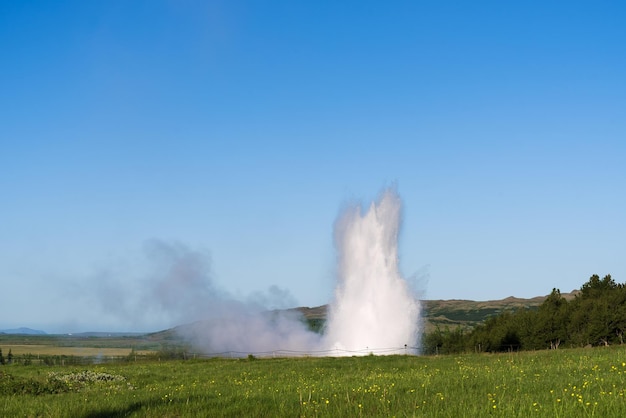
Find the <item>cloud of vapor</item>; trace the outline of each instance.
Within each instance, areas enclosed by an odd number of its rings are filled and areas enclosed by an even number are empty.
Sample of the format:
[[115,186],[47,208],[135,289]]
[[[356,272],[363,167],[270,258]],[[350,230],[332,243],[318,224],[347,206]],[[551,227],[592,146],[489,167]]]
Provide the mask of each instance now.
[[262,306],[272,310],[279,309],[287,309],[295,307],[297,304],[296,300],[287,289],[282,289],[275,285],[273,285],[268,288],[266,292],[255,292],[248,297],[248,302],[254,305]]
[[101,309],[103,316],[125,325],[130,329],[156,329],[177,325],[182,321],[193,319],[202,311],[205,304],[220,297],[220,293],[214,285],[210,272],[211,259],[207,251],[193,250],[179,243],[173,243],[157,240],[149,240],[143,246],[141,254],[130,260],[120,260],[110,261],[95,274],[97,293],[95,297],[95,305]]
[[209,354],[218,354],[229,353],[237,355],[244,355],[250,353],[261,354],[278,353],[282,355],[287,354],[309,354],[318,349],[321,337],[317,334],[307,330],[300,317],[292,312],[255,312],[247,310],[245,306],[239,306],[234,309],[222,311],[222,315],[209,320],[199,321],[183,327],[178,328],[179,334],[189,340],[195,347],[199,347]]
[[210,271],[211,263],[210,255],[207,251],[193,250],[179,243],[169,243],[157,240],[150,240],[144,244],[144,250],[148,263],[149,270],[146,277],[141,281],[145,290],[141,296],[141,305],[152,314],[162,314],[177,322],[191,319],[207,312],[220,303],[220,299],[228,296],[218,291],[213,282]]
[[255,292],[242,299],[233,297],[218,286],[211,273],[211,258],[208,251],[192,249],[180,243],[157,240],[146,241],[140,261],[113,263],[100,270],[96,278],[99,291],[94,304],[107,319],[128,324],[128,329],[157,331],[172,327],[198,351],[207,354],[228,354],[233,355],[262,354],[297,355],[301,354],[362,355],[372,352],[383,354],[405,354],[417,347],[420,322],[420,304],[399,268],[398,242],[401,220],[401,200],[394,187],[385,191],[365,209],[359,205],[346,208],[335,224],[335,243],[338,255],[336,296],[329,307],[328,323],[323,335],[310,331],[298,311],[285,309],[296,307],[296,302],[288,291],[272,286],[265,292]]
[[289,292],[273,285],[265,292],[254,292],[244,300],[238,300],[219,287],[212,278],[210,254],[206,251],[192,249],[182,244],[151,239],[143,246],[143,265],[138,267],[123,263],[115,268],[102,269],[97,278],[99,284],[98,301],[104,313],[134,327],[160,326],[157,330],[174,327],[179,334],[193,344],[194,348],[209,354],[223,352],[237,352],[241,354],[281,350],[303,351],[318,346],[319,335],[308,330],[300,315],[293,311],[278,311],[277,309],[293,308],[297,303]]
[[395,188],[388,188],[365,210],[360,206],[349,208],[338,219],[335,225],[335,242],[338,252],[338,281],[334,300],[329,307],[328,321],[325,338],[331,346],[343,350],[344,354],[375,352],[380,353],[403,353],[402,347],[410,348],[415,353],[419,337],[420,305],[409,285],[399,271],[398,238],[400,231],[402,202]]

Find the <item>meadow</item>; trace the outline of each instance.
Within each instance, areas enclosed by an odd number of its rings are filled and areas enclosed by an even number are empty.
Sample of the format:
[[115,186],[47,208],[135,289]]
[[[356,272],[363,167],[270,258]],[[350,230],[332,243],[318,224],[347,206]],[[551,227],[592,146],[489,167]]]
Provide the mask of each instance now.
[[[75,347],[60,347],[52,345],[36,344],[16,344],[12,345],[4,345],[2,349],[6,351],[11,350],[12,354],[19,356],[29,354],[40,356],[86,356],[91,357],[95,356],[116,357],[121,357],[130,355],[134,351],[130,348],[117,348]],[[142,354],[148,351],[139,351]]]
[[239,359],[141,360],[85,366],[57,366],[11,364],[0,366],[0,416],[99,417],[145,416],[149,417],[266,416],[334,417],[343,416],[393,416],[464,417],[495,416],[608,417],[626,416],[626,347],[614,346],[605,348],[579,349],[493,354],[471,354],[455,356],[377,356],[330,358],[279,358],[257,359],[253,357]]

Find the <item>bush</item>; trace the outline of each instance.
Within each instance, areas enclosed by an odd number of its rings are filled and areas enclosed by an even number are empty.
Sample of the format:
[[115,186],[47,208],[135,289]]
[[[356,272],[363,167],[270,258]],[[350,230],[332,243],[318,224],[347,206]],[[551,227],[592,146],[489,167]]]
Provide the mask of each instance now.
[[52,394],[68,392],[70,390],[70,386],[65,382],[58,380],[50,380],[52,379],[41,380],[21,378],[16,378],[9,374],[0,372],[0,395],[17,395],[26,394],[33,395]]

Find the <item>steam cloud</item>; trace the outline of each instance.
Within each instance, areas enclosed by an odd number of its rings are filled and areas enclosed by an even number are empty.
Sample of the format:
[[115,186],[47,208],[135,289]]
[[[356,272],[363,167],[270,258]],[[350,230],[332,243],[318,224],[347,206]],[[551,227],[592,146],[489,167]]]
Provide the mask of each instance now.
[[[272,353],[282,355],[351,355],[409,353],[414,354],[418,339],[420,306],[398,269],[398,239],[401,215],[401,201],[395,189],[388,189],[364,212],[359,205],[348,208],[337,220],[335,226],[335,244],[338,254],[338,280],[334,299],[329,307],[327,326],[323,335],[310,331],[296,310],[267,310],[268,304],[280,307],[280,300],[295,303],[289,292],[272,286],[267,293],[254,293],[244,302],[236,299],[215,287],[210,272],[210,258],[207,252],[193,251],[183,245],[153,240],[145,245],[145,255],[152,270],[138,288],[121,291],[124,286],[111,286],[111,280],[103,281],[110,284],[100,292],[106,296],[108,312],[127,317],[134,317],[138,321],[153,319],[160,323],[173,321],[179,334],[206,354],[259,355]],[[112,295],[116,303],[110,303]]]
[[401,200],[394,189],[387,189],[376,202],[371,204],[367,212],[362,215],[362,208],[358,206],[347,210],[337,221],[335,227],[335,242],[339,254],[338,283],[334,302],[330,306],[329,319],[325,339],[338,354],[361,354],[368,352],[382,354],[415,352],[418,338],[420,308],[407,283],[400,274],[398,263],[398,237],[400,226]]
[[[286,311],[267,312],[267,307],[282,308],[285,302],[294,304],[295,300],[288,291],[272,286],[265,292],[255,292],[245,301],[239,300],[217,286],[212,278],[209,252],[193,250],[182,244],[150,239],[143,247],[145,266],[137,268],[141,271],[141,278],[124,283],[115,278],[131,274],[110,267],[98,274],[100,304],[105,314],[144,328],[158,326],[176,326],[175,330],[205,353],[228,352],[250,352],[269,351],[278,347],[301,351],[318,345],[319,335],[308,331],[298,314]],[[127,270],[134,270],[125,264]]]

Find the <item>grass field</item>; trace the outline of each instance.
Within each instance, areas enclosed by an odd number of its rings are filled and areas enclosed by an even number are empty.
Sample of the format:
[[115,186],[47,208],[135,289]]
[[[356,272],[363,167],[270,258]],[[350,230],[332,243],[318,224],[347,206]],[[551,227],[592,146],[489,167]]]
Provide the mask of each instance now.
[[605,348],[434,357],[416,356],[375,356],[340,358],[247,359],[214,359],[178,361],[146,361],[90,366],[25,366],[17,364],[0,366],[0,416],[102,417],[121,416],[175,417],[180,416],[204,417],[209,416],[327,416],[378,416],[479,417],[490,415],[513,417],[541,416],[560,417],[626,417],[626,348],[617,346]]
[[[93,357],[97,356],[112,357],[119,357],[128,356],[132,350],[131,348],[109,348],[105,347],[101,348],[89,347],[61,347],[53,345],[31,344],[13,344],[11,345],[4,345],[1,347],[5,355],[10,351],[17,356],[27,354],[47,356],[82,356]],[[150,352],[139,350],[141,351],[134,351],[138,354],[146,354]]]

